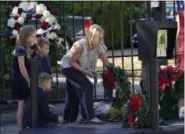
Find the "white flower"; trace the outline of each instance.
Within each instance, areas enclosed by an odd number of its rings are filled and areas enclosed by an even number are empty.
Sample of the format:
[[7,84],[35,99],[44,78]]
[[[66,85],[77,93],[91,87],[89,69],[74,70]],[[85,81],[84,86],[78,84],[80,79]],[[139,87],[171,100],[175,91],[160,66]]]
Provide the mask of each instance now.
[[46,36],[47,38],[52,40],[56,38],[57,38],[57,34],[54,32],[49,33],[49,31]]
[[43,16],[40,18],[41,23],[42,22],[45,20]]
[[45,19],[51,16],[51,13],[47,10],[46,9],[43,13],[43,16]]
[[112,96],[115,97],[116,97],[116,89],[113,89]]
[[18,8],[19,7],[15,6],[12,11],[11,15],[14,16],[16,16],[18,13]]
[[60,30],[61,28],[61,27],[58,23],[54,25],[54,29],[56,30]]
[[24,12],[25,11],[28,11],[30,5],[29,2],[24,2],[26,1],[22,2],[19,4],[19,8],[22,8]]
[[34,8],[38,3],[33,1],[34,2],[30,2],[30,4],[28,8],[28,10],[30,10]]
[[37,34],[39,35],[43,35],[45,32],[45,30],[41,28],[37,30]]
[[12,32],[13,36],[18,36],[19,34],[19,32],[18,31],[14,29]]
[[43,14],[44,11],[48,9],[47,8],[44,4],[40,4],[36,6],[36,13],[39,14]]
[[27,13],[22,12],[21,15],[21,17],[25,18],[27,14]]
[[19,17],[17,21],[18,23],[22,25],[24,22],[24,18],[23,17]]
[[7,23],[7,27],[8,26],[12,28],[14,28],[14,26],[16,22],[14,18],[10,18]]
[[57,22],[56,19],[52,14],[51,16],[46,19],[46,23],[47,21],[51,26],[52,24]]
[[168,66],[162,65],[160,67],[162,70],[166,68]]

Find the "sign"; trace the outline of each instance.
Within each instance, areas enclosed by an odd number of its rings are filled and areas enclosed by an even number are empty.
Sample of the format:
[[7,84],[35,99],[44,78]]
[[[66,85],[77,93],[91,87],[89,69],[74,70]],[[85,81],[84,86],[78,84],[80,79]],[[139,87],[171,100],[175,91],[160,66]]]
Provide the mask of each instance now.
[[155,56],[160,57],[166,57],[167,55],[167,51],[166,53],[167,47],[167,42],[168,44],[167,39],[167,30],[158,30],[158,34],[157,37],[158,35],[157,40],[157,55]]

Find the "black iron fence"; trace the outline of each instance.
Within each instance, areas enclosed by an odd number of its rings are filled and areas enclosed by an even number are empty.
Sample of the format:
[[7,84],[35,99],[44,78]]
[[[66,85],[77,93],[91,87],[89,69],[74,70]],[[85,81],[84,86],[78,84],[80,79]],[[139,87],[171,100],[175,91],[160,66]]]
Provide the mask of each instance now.
[[[48,1],[44,3],[50,11],[51,10],[56,9],[58,21],[61,26],[61,30],[57,34],[64,39],[59,47],[54,44],[51,48],[50,57],[52,65],[53,79],[53,90],[50,96],[52,100],[63,100],[65,96],[65,79],[60,73],[59,67],[57,63],[61,58],[62,56],[70,47],[74,41],[84,36],[86,28],[90,25],[94,23],[101,25],[105,31],[105,43],[108,48],[108,56],[113,63],[120,66],[126,70],[129,74],[133,90],[136,82],[138,82],[141,77],[142,73],[142,66],[137,56],[137,40],[133,39],[133,37],[136,33],[135,22],[143,18],[146,18],[151,15],[150,12],[150,5],[143,1],[137,1],[131,2],[123,1],[117,2],[112,1],[108,2],[99,1],[93,2],[95,1],[84,2],[86,1],[78,2],[74,1],[70,2],[55,1],[51,2]],[[0,10],[1,14],[0,19],[0,33],[1,31],[0,40],[0,98],[1,102],[6,102],[10,97],[11,85],[10,81],[11,75],[11,64],[12,52],[14,48],[9,41],[8,37],[6,35],[5,30],[7,26],[7,22],[9,15],[12,10],[14,6],[14,2],[7,1],[0,3]],[[103,70],[103,66],[101,64],[97,70],[101,72]],[[33,25],[38,26],[37,22],[33,23]],[[131,66],[127,67],[128,63]]]

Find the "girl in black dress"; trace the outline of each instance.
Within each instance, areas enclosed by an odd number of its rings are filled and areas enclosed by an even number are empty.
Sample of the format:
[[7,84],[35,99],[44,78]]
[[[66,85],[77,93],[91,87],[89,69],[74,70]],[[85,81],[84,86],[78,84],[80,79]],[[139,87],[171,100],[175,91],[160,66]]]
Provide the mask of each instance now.
[[30,94],[30,68],[31,50],[31,46],[36,43],[36,29],[31,25],[25,25],[27,26],[23,26],[20,30],[20,33],[17,39],[17,42],[15,50],[13,54],[14,55],[12,69],[12,99],[17,101],[18,102],[17,117],[17,124],[20,132],[22,130],[23,116],[24,108],[25,104],[25,100],[27,100]]

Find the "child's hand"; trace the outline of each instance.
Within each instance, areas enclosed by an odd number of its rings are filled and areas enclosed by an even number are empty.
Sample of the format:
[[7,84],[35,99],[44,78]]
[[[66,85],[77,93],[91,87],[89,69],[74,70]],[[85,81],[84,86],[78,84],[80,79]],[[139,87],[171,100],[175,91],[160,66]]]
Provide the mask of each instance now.
[[57,107],[51,104],[49,104],[48,107],[50,108],[54,108],[55,109]]
[[63,124],[64,121],[62,116],[58,116],[58,120],[59,124]]

